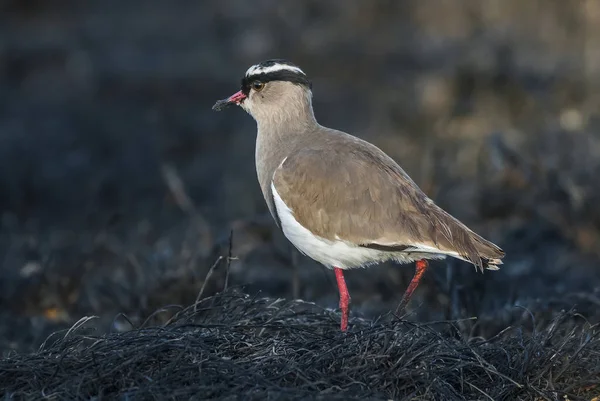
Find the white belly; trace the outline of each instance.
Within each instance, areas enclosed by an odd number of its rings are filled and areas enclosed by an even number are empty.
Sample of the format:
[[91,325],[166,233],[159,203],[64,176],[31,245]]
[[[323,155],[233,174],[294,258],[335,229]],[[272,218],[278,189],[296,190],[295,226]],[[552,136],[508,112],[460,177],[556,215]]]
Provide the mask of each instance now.
[[299,251],[316,261],[330,268],[335,267],[346,269],[362,267],[389,260],[394,260],[401,263],[408,263],[425,258],[432,259],[441,259],[446,255],[428,253],[410,252],[387,252],[355,245],[346,241],[338,240],[333,241],[314,235],[296,220],[291,209],[286,205],[277,192],[272,182],[271,187],[276,209],[284,235]]

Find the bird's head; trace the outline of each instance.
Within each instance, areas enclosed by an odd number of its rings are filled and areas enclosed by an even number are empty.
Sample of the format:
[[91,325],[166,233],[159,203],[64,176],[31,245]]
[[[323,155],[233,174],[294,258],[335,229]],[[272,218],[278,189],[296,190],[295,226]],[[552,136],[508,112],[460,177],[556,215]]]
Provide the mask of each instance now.
[[213,110],[219,111],[231,105],[238,105],[250,114],[259,123],[274,119],[278,120],[297,117],[303,118],[303,114],[309,113],[308,117],[312,117],[311,92],[311,84],[306,75],[299,67],[288,61],[279,59],[273,59],[251,66],[246,72],[241,81],[241,90],[225,99],[217,101],[213,107]]

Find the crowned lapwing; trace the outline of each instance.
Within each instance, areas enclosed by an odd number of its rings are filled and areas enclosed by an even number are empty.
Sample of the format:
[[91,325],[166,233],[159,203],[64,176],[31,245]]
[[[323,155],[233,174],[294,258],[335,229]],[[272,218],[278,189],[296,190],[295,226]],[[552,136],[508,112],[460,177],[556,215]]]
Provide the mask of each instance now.
[[214,105],[213,109],[220,110],[229,105],[239,105],[256,120],[258,131],[255,154],[258,180],[270,212],[288,240],[302,253],[334,270],[340,295],[341,331],[347,331],[350,298],[343,275],[344,270],[367,266],[390,260],[402,263],[416,262],[416,272],[397,309],[405,307],[428,266],[427,259],[442,259],[449,256],[472,263],[478,269],[497,270],[505,253],[499,247],[483,238],[435,204],[415,183],[395,161],[374,145],[349,134],[319,125],[313,113],[311,83],[301,68],[285,60],[268,60],[249,68],[242,79],[240,91]]

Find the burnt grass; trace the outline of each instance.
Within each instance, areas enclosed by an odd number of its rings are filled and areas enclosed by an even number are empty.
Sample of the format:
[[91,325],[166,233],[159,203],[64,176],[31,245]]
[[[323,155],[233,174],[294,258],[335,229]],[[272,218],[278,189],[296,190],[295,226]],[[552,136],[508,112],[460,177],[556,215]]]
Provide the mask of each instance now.
[[83,319],[68,330],[52,334],[33,354],[8,354],[0,362],[0,380],[4,385],[4,398],[91,399],[257,399],[430,399],[459,400],[468,399],[517,400],[593,399],[600,384],[600,327],[586,323],[581,317],[567,311],[530,332],[518,326],[508,327],[491,338],[472,337],[453,322],[414,323],[391,316],[384,316],[378,321],[352,319],[350,330],[344,334],[338,330],[338,315],[307,302],[253,297],[230,290],[178,311],[163,325],[144,324],[133,330],[100,334],[87,328],[87,319]]

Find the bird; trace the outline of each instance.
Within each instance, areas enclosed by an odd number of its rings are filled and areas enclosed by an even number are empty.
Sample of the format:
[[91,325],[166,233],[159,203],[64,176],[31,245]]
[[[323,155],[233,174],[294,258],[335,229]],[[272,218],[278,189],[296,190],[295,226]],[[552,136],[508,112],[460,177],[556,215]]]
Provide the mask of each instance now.
[[285,59],[270,59],[251,66],[242,77],[240,91],[215,103],[212,110],[219,111],[234,105],[239,106],[254,118],[257,126],[255,161],[258,180],[269,211],[286,238],[303,254],[334,271],[338,287],[341,316],[340,328],[343,333],[348,329],[350,297],[344,276],[346,270],[375,265],[388,261],[404,264],[415,262],[415,272],[396,310],[404,310],[432,260],[452,257],[474,264],[476,271],[498,270],[505,253],[501,248],[479,235],[433,202],[393,159],[376,146],[351,134],[323,126],[317,122],[312,105],[312,83],[299,66]]

